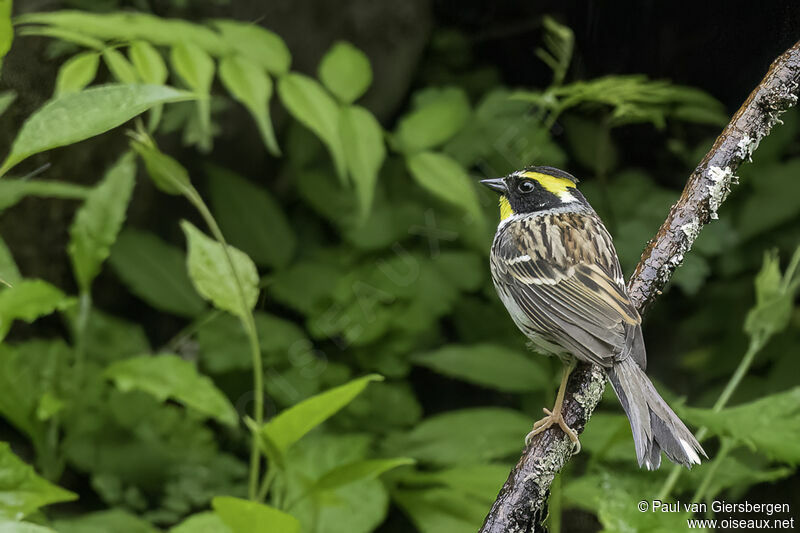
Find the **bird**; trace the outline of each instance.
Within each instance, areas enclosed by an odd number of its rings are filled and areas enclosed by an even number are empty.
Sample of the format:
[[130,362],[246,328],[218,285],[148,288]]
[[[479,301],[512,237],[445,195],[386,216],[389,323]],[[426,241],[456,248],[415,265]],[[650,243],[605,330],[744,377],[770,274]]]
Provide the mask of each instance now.
[[553,410],[543,409],[546,416],[535,423],[525,441],[555,425],[559,426],[574,443],[574,454],[580,450],[580,442],[575,431],[567,425],[562,412],[565,391],[569,376],[578,362],[595,364],[603,368],[630,422],[639,466],[653,471],[660,466],[662,449],[670,461],[690,468],[707,455],[692,433],[662,398],[646,374],[646,352],[639,314],[628,295],[618,257],[610,234],[597,214],[577,187],[578,180],[568,172],[549,166],[531,166],[499,178],[485,179],[480,182],[500,195],[500,220],[491,246],[490,269],[496,292],[516,325],[538,351],[561,358],[564,369]]

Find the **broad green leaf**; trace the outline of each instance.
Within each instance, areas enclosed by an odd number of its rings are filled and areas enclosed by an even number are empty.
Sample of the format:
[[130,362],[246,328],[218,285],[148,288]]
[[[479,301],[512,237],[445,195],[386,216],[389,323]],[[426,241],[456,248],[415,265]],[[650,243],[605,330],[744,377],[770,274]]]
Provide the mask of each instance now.
[[216,32],[207,27],[180,19],[163,18],[151,14],[121,11],[103,14],[74,10],[27,13],[16,18],[16,22],[23,24],[46,24],[63,31],[69,31],[84,36],[90,36],[103,41],[131,42],[137,40],[145,40],[157,45],[167,46],[182,43],[191,43],[208,51],[225,54],[229,48]]
[[113,129],[157,104],[189,100],[193,98],[191,94],[165,86],[143,85],[118,85],[114,84],[89,88],[81,92],[63,94],[47,103],[26,120],[11,147],[11,151],[0,168],[0,176],[4,175],[9,169],[28,157],[37,153],[78,142]]
[[222,59],[219,66],[219,75],[223,84],[231,95],[246,107],[253,117],[257,125],[262,138],[270,153],[277,156],[281,154],[274,132],[269,111],[269,104],[273,91],[273,85],[271,79],[258,64],[243,56],[229,56]]
[[111,532],[128,533],[158,533],[156,529],[147,521],[121,509],[92,512],[73,518],[56,520],[53,525],[59,533],[107,533]]
[[517,454],[524,448],[524,437],[530,431],[533,421],[530,417],[514,410],[501,408],[469,408],[436,415],[424,420],[408,433],[398,436],[386,445],[390,454],[397,452],[417,459],[422,462],[440,465],[453,465],[478,463]]
[[413,363],[430,368],[445,375],[502,391],[513,392],[525,392],[545,389],[549,383],[549,372],[545,366],[517,351],[499,345],[481,344],[479,345],[448,345],[436,351],[417,355],[412,358]]
[[0,116],[4,113],[17,98],[17,93],[11,89],[6,91],[0,92]]
[[69,30],[64,28],[41,26],[20,26],[18,32],[19,36],[39,36],[51,38],[74,44],[100,52],[106,47],[104,42],[86,35],[78,31]]
[[372,81],[372,71],[369,60],[363,52],[348,42],[340,41],[332,46],[322,59],[318,71],[319,78],[329,91],[346,104],[352,103],[365,93]]
[[459,207],[472,216],[474,220],[481,221],[483,217],[478,198],[473,183],[465,169],[455,160],[444,154],[432,152],[421,152],[407,157],[407,164],[410,171],[415,180],[426,190],[441,200]]
[[104,61],[109,70],[118,82],[126,84],[135,84],[139,82],[139,78],[133,66],[124,55],[117,50],[112,48],[106,48],[102,53]]
[[260,434],[273,443],[279,452],[284,452],[302,437],[350,403],[357,395],[363,391],[370,382],[384,380],[380,375],[371,374],[334,388],[307,399],[281,412],[260,428]]
[[2,64],[2,59],[10,49],[13,41],[14,33],[13,25],[11,20],[12,10],[12,0],[0,0],[0,67]]
[[31,514],[41,507],[54,503],[76,500],[78,495],[50,483],[36,474],[33,468],[22,461],[12,452],[9,443],[0,443],[0,489],[0,519],[9,519],[18,520]]
[[85,186],[62,181],[29,180],[7,178],[0,181],[0,211],[11,207],[28,195],[50,198],[71,199],[85,199],[92,188]]
[[210,55],[201,48],[190,43],[182,43],[172,47],[170,58],[173,68],[183,80],[189,88],[199,96],[196,103],[198,112],[200,135],[199,147],[203,150],[210,150],[212,141],[211,120],[210,93],[215,71],[214,62]]
[[383,130],[373,115],[367,110],[358,106],[346,106],[341,110],[340,125],[340,131],[346,164],[347,168],[356,191],[359,202],[360,221],[364,221],[371,210],[378,174],[386,156],[386,150],[383,135]]
[[259,292],[258,286],[259,280],[256,266],[246,254],[230,245],[227,246],[227,253],[221,244],[207,236],[186,220],[180,223],[188,242],[188,252],[187,263],[189,275],[198,292],[216,307],[241,317],[250,312],[256,304]]
[[729,436],[747,444],[768,458],[794,465],[800,463],[800,448],[795,444],[800,438],[800,386],[790,390],[761,398],[755,401],[722,410],[716,413],[709,409],[684,408],[680,411],[683,418],[698,426],[706,426],[713,434]]
[[289,73],[278,79],[278,92],[282,102],[289,112],[302,124],[318,136],[328,149],[330,153],[340,180],[345,181],[345,158],[339,126],[340,113],[339,106],[318,82],[304,75],[296,73]]
[[205,304],[194,289],[187,274],[185,253],[179,248],[163,241],[154,234],[132,229],[125,229],[120,234],[111,251],[110,265],[132,293],[157,309],[182,316],[195,317],[206,309]]
[[355,482],[370,479],[375,479],[385,472],[400,467],[414,464],[416,460],[409,458],[393,458],[391,459],[370,459],[357,461],[334,468],[326,473],[313,484],[312,491],[318,491],[331,490]]
[[[774,334],[783,330],[788,326],[792,313],[795,294],[800,286],[800,282],[789,278],[796,275],[797,271],[787,272],[785,276],[780,272],[780,261],[776,250],[765,253],[762,267],[755,280],[756,304],[747,314],[744,329],[757,344],[761,345]],[[795,268],[800,260],[800,247],[798,247],[791,262]]]
[[465,92],[459,88],[445,88],[443,89],[428,89],[416,95],[414,99],[414,110],[401,119],[395,133],[395,141],[400,151],[408,155],[439,146],[455,135],[467,122],[471,112],[468,98]]
[[164,61],[161,55],[148,41],[138,40],[131,43],[127,52],[138,77],[148,84],[160,85],[166,82],[168,75],[168,71]]
[[712,462],[703,463],[697,467],[698,479],[703,479],[709,468],[715,468],[714,474],[711,478],[708,488],[705,494],[706,500],[713,500],[720,493],[734,489],[746,489],[762,483],[771,483],[790,476],[794,473],[794,469],[789,467],[769,468],[758,465],[756,461],[743,461],[730,456],[714,460],[722,460],[721,464],[717,465]]
[[135,184],[136,163],[133,154],[128,152],[111,168],[107,172],[102,181],[90,191],[84,203],[76,214],[70,229],[70,241],[67,249],[72,265],[75,277],[81,290],[88,292],[94,278],[99,274],[102,264],[110,254],[111,247],[115,241],[125,219],[128,205]]
[[99,63],[99,55],[95,52],[83,52],[74,56],[64,63],[59,70],[56,81],[55,96],[65,93],[79,91],[87,86],[95,79]]
[[235,426],[238,421],[238,415],[226,396],[215,386],[211,379],[199,373],[194,365],[173,354],[159,354],[154,356],[140,356],[113,363],[105,371],[105,376],[114,382],[118,388],[124,392],[138,390],[148,393],[163,402],[168,399],[176,401],[206,416],[211,417],[226,425]]
[[284,41],[276,34],[257,25],[229,20],[217,20],[213,23],[219,31],[223,39],[229,46],[258,64],[271,73],[277,75],[282,75],[288,72],[291,60],[291,55]]
[[22,277],[11,252],[5,242],[0,237],[0,285],[4,284],[9,285],[15,285],[21,281]]
[[179,524],[169,530],[169,533],[232,533],[231,529],[223,522],[219,515],[213,512],[202,512],[189,517]]
[[210,166],[208,170],[212,208],[224,234],[231,244],[246,252],[258,265],[280,268],[288,265],[295,253],[296,241],[293,229],[283,212],[280,205],[272,196],[265,187],[260,187],[232,172],[220,167]]
[[215,512],[222,520],[232,533],[300,533],[300,523],[291,515],[267,505],[232,497],[221,496],[212,499],[212,506]]
[[404,473],[401,478],[402,485],[428,487],[432,485],[441,485],[478,498],[490,504],[496,497],[512,469],[512,465],[496,464],[476,464],[474,465],[460,465],[451,468],[431,471],[411,470]]
[[487,503],[467,493],[445,488],[436,487],[419,490],[397,490],[392,493],[393,499],[408,517],[420,533],[470,533],[478,530],[489,508]]
[[23,320],[30,323],[38,318],[66,308],[72,302],[57,288],[43,280],[23,280],[11,287],[0,290],[0,339],[4,338],[8,332],[14,320]]
[[192,188],[188,172],[178,161],[162,152],[150,141],[132,141],[131,146],[143,160],[149,176],[158,189],[168,194],[174,195],[189,194]]
[[53,529],[27,522],[20,522],[13,520],[8,521],[0,519],[0,533],[56,533]]
[[[86,332],[86,359],[104,365],[112,362],[144,353],[151,353],[151,347],[146,335],[142,326],[102,312],[98,308],[93,308],[90,313]],[[74,336],[79,310],[74,306],[67,311]]]

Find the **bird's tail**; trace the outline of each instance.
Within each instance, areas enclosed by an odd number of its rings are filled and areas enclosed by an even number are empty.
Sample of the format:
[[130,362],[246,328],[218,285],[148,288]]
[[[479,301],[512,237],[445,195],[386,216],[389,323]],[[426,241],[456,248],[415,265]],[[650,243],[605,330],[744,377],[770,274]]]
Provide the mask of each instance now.
[[662,449],[673,463],[680,464],[690,468],[694,464],[700,464],[700,454],[707,457],[701,446],[689,430],[661,397],[646,374],[632,358],[628,357],[616,363],[608,373],[609,379],[630,421],[639,465],[654,470],[660,467]]

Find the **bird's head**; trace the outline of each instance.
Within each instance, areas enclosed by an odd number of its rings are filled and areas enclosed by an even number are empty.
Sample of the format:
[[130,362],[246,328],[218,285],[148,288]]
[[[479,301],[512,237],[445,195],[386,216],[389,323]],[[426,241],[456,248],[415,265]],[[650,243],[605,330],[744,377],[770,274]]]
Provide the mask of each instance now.
[[574,207],[577,211],[588,206],[586,200],[576,187],[577,178],[566,172],[553,167],[543,166],[533,166],[513,173],[505,177],[481,180],[481,183],[500,194],[500,212],[501,221],[515,214],[526,214],[560,208],[568,209]]

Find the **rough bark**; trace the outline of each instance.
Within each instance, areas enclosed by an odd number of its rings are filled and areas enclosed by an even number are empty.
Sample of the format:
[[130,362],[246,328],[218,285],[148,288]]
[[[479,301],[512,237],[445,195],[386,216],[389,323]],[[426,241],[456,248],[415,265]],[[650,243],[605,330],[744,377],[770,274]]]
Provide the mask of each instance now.
[[[766,75],[733,117],[709,151],[690,176],[680,197],[655,236],[648,244],[628,285],[631,300],[641,313],[645,312],[660,294],[674,271],[680,264],[704,225],[717,217],[717,211],[737,180],[735,173],[742,163],[749,160],[761,140],[779,120],[779,115],[797,103],[800,80],[800,41],[774,61]],[[547,513],[547,498],[552,480],[571,456],[571,443],[559,428],[554,428],[540,434],[531,441],[501,490],[479,533],[518,533],[544,530],[543,522]],[[580,365],[570,376],[564,405],[566,422],[578,433],[582,432],[604,391],[606,379],[601,368],[590,365]]]

